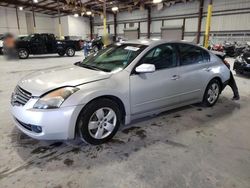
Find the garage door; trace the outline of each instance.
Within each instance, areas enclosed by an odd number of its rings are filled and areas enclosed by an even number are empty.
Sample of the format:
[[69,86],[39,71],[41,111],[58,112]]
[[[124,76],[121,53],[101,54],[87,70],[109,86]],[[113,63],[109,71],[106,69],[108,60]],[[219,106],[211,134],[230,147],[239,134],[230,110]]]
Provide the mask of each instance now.
[[124,29],[124,38],[129,40],[133,40],[138,39],[138,28],[132,28],[134,29],[130,28],[128,29]]
[[171,40],[182,40],[183,30],[182,26],[176,26],[174,27],[162,27],[161,30],[161,37],[162,39]]

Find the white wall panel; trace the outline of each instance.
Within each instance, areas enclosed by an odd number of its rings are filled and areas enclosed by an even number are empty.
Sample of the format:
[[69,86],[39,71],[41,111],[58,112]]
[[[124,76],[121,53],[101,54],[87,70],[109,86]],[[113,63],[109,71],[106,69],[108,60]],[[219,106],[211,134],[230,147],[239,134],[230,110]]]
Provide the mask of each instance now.
[[[19,34],[18,30],[16,14],[16,10],[12,8],[0,7],[0,33],[11,32],[18,35]],[[18,14],[19,18],[20,30],[20,34],[26,34],[27,32],[27,28],[26,24],[25,13],[19,11]]]
[[[234,9],[250,7],[250,1],[248,0],[214,0],[213,3],[213,10],[216,11],[223,10]],[[205,0],[205,5],[203,6],[207,7],[209,1],[207,0]]]
[[130,21],[137,19],[146,18],[147,16],[147,12],[146,10],[142,11],[138,10],[135,10],[131,12],[132,13],[125,11],[127,12],[121,12],[117,14],[117,19],[118,21],[125,20],[132,20]]
[[140,26],[141,33],[147,33],[147,22],[142,22],[141,21]]
[[117,33],[119,34],[123,34],[124,33],[123,29],[124,31],[124,24],[118,24],[117,27]]
[[151,33],[160,33],[161,32],[162,22],[163,21],[152,21],[151,24]]
[[[68,16],[63,16],[65,17],[61,17],[61,32],[62,36],[68,36],[69,34],[68,20]],[[58,18],[55,18],[53,19],[54,23],[54,34],[57,36],[59,36],[59,22]]]
[[72,36],[82,36],[80,37],[86,38],[89,34],[90,33],[89,20],[88,18],[80,17],[76,18],[73,16],[68,16],[69,35]]
[[183,24],[183,19],[178,19],[174,20],[164,20],[164,26],[182,26]]
[[53,18],[52,18],[48,16],[42,15],[37,15],[37,13],[35,17],[36,25],[36,32],[39,33],[54,33],[54,22]]
[[185,28],[185,32],[197,32],[198,26],[198,18],[189,18],[191,19],[186,19]]
[[[250,26],[249,22],[250,14],[244,14],[240,15],[232,15],[216,16],[212,17],[211,26],[211,31],[226,31],[243,30],[250,30]],[[205,30],[206,18],[207,17],[204,17],[202,23],[202,31],[204,31]]]
[[114,34],[114,25],[110,25],[110,34]]

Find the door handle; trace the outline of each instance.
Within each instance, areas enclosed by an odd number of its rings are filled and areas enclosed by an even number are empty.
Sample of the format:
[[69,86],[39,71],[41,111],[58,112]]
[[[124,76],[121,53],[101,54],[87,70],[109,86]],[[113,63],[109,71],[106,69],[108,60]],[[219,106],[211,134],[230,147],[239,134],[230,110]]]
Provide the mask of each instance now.
[[208,68],[204,68],[203,70],[209,72],[213,69],[210,67],[206,67]]
[[178,75],[173,75],[171,78],[171,80],[176,80],[180,79],[180,76]]

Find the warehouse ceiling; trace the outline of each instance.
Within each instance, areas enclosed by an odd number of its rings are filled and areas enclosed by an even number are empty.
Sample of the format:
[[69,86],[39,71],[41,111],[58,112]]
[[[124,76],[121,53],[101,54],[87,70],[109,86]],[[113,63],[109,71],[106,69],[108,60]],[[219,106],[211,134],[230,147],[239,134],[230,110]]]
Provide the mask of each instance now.
[[[16,8],[20,10],[28,11],[32,11],[49,15],[54,16],[61,15],[78,14],[86,17],[86,12],[90,11],[94,14],[102,14],[103,8],[104,0],[0,0],[0,6]],[[112,7],[118,7],[118,11],[132,11],[136,9],[144,10],[146,8],[154,6],[169,7],[177,3],[185,3],[192,0],[162,0],[162,3],[159,4],[153,3],[153,0],[106,0],[106,9],[107,13],[113,14]]]

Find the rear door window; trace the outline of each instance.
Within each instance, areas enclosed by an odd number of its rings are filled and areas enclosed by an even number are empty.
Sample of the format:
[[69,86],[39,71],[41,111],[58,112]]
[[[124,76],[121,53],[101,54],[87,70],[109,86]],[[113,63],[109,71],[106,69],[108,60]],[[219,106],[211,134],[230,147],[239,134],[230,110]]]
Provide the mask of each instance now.
[[178,44],[179,49],[180,63],[181,66],[204,63],[210,61],[210,55],[206,51],[199,47],[187,44]]

